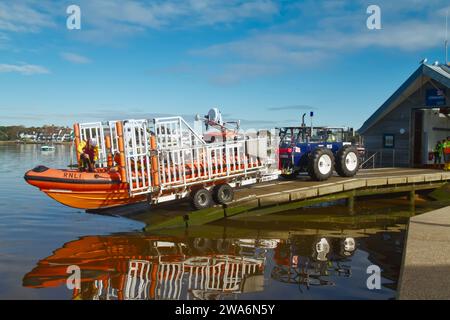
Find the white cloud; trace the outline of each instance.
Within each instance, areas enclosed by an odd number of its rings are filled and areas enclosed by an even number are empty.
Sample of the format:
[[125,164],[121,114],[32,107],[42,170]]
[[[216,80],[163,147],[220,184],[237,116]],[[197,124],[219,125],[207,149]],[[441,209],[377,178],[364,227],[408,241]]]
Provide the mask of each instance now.
[[0,73],[17,73],[25,75],[42,74],[47,74],[51,72],[46,68],[42,66],[36,65],[27,64],[19,65],[4,64],[0,64]]
[[322,58],[324,54],[331,55],[341,52],[345,52],[372,47],[380,47],[404,50],[421,50],[435,47],[443,41],[443,32],[439,28],[439,24],[435,22],[409,21],[391,25],[385,24],[382,30],[373,31],[362,28],[346,32],[337,30],[324,32],[318,31],[302,34],[290,32],[280,33],[259,33],[240,40],[214,45],[202,49],[192,50],[191,54],[210,57],[228,56],[232,55],[242,58],[270,62],[282,62],[299,65],[309,64],[313,59]]
[[84,56],[77,54],[68,52],[64,52],[60,54],[63,59],[72,63],[79,64],[86,64],[91,63],[91,60],[88,58]]
[[279,13],[279,8],[274,0],[249,0],[245,1],[239,0],[164,0],[140,1],[98,0],[94,1],[80,0],[79,4],[82,10],[83,22],[82,32],[75,35],[78,39],[90,42],[103,43],[112,43],[117,44],[117,39],[138,35],[148,31],[161,30],[183,30],[202,27],[216,27],[221,26],[225,27],[248,20],[260,21],[269,19]]
[[37,32],[43,28],[56,26],[50,13],[46,11],[46,7],[40,4],[37,4],[33,1],[2,1],[0,4],[0,30],[12,32]]
[[[75,36],[91,41],[112,41],[118,37],[126,37],[150,30],[171,29],[181,29],[205,26],[228,25],[246,20],[262,20],[271,18],[279,13],[279,6],[275,0],[183,0],[145,0],[141,1],[133,0],[124,1],[120,0],[80,0],[76,3],[81,7],[82,19],[82,31]],[[52,0],[23,0],[17,1],[0,2],[0,30],[11,32],[38,32],[46,28],[58,26],[57,20],[65,16],[65,8],[72,2],[64,0],[57,5]],[[62,23],[60,27],[62,31],[65,26],[64,22],[58,22]]]
[[[341,58],[347,54],[365,50],[380,48],[394,52],[399,50],[408,53],[418,53],[428,49],[439,47],[443,43],[444,35],[443,24],[445,20],[443,1],[432,0],[433,4],[424,4],[414,7],[386,2],[386,7],[382,7],[383,17],[382,30],[367,30],[366,25],[365,1],[362,0],[356,8],[348,8],[347,3],[337,2],[332,5],[319,4],[315,1],[307,1],[296,6],[296,10],[307,10],[302,13],[305,17],[314,18],[313,24],[304,29],[301,24],[302,20],[296,21],[288,21],[282,25],[274,26],[264,30],[255,30],[240,39],[211,45],[207,47],[191,50],[191,55],[203,58],[209,58],[214,61],[233,61],[233,64],[252,64],[253,68],[257,66],[267,71],[266,75],[302,69],[318,65],[325,61],[335,60]],[[242,78],[253,77],[252,73],[244,68],[233,68],[225,67],[221,74],[215,75],[215,79],[220,79],[216,83],[237,82]],[[424,10],[419,18],[416,11]]]

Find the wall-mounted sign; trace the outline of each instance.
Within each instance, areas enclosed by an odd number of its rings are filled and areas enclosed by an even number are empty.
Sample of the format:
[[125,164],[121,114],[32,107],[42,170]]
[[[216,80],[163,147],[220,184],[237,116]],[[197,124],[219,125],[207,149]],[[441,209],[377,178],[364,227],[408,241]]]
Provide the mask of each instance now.
[[436,106],[445,106],[446,104],[446,94],[445,89],[427,89],[426,92],[426,105],[431,107]]

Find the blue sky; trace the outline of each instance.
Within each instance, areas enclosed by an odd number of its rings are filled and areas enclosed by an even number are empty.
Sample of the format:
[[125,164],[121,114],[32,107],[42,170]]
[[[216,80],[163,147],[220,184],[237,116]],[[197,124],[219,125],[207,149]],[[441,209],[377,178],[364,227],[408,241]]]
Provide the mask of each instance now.
[[[353,1],[191,0],[141,1],[97,0],[66,1],[34,0],[0,0],[0,125],[22,124],[27,125],[57,124],[70,126],[73,122],[128,118],[147,118],[157,115],[184,115],[190,120],[197,113],[204,114],[212,107],[218,106],[228,120],[241,119],[246,127],[270,127],[299,123],[302,113],[315,110],[315,124],[360,126],[398,87],[418,66],[424,56],[431,62],[444,60],[445,15],[450,3],[440,0],[414,1]],[[67,30],[66,25],[66,7],[76,3],[81,9],[81,30]],[[381,7],[381,30],[368,30],[366,9],[371,3]]]

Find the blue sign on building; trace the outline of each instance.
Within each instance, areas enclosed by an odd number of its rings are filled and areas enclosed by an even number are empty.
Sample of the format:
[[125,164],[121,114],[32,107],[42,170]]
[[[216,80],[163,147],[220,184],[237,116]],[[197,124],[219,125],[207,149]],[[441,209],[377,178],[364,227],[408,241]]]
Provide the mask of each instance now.
[[445,106],[446,104],[445,89],[427,89],[426,92],[426,105],[429,106]]

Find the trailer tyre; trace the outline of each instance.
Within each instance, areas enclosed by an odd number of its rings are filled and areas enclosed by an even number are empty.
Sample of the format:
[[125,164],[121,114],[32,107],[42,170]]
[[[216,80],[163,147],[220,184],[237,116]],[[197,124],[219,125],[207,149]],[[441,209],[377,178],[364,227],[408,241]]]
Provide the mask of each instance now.
[[225,204],[231,202],[234,198],[234,193],[233,189],[230,185],[226,184],[222,184],[215,186],[213,189],[213,198],[216,203],[221,204]]
[[334,158],[333,154],[329,149],[325,148],[318,148],[310,153],[308,161],[308,173],[310,177],[314,180],[321,181],[326,180],[333,174],[334,162]]
[[337,173],[342,177],[353,177],[357,172],[359,168],[360,162],[357,149],[352,146],[344,146],[337,152],[336,157],[336,161],[335,168]]
[[213,204],[213,202],[211,194],[207,189],[202,188],[196,190],[192,192],[191,198],[192,204],[195,209],[199,210],[211,207]]

